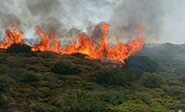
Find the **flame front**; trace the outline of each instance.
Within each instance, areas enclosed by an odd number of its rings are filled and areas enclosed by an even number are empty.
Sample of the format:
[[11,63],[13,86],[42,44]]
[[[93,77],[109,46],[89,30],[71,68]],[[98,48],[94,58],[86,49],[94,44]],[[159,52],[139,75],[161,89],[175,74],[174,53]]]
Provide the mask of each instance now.
[[[36,29],[37,35],[38,33],[41,37],[42,38],[41,41],[37,44],[33,46],[32,47],[32,51],[52,51],[58,53],[60,52],[60,42],[59,42],[55,39],[55,35],[56,35],[55,31],[50,31],[49,35],[47,35],[47,34],[43,29],[42,32],[38,26],[34,29]],[[50,45],[51,43],[52,40],[52,45]]]
[[[108,36],[109,28],[108,24],[104,23],[101,24],[101,29],[103,32],[101,39],[99,43],[95,43],[93,37],[82,34],[76,37],[75,41],[71,44],[67,44],[65,47],[61,48],[60,46],[60,42],[56,40],[55,35],[56,37],[56,35],[55,31],[50,31],[48,35],[43,29],[41,30],[37,25],[36,30],[36,31],[41,37],[41,41],[37,44],[32,46],[32,51],[52,51],[61,54],[68,54],[79,53],[87,55],[86,57],[92,59],[102,59],[118,61],[124,63],[124,60],[128,58],[130,56],[141,50],[145,42],[145,39],[141,37],[141,33],[144,29],[143,23],[141,20],[140,24],[140,28],[137,28],[133,31],[139,33],[137,38],[136,39],[125,44],[122,43],[118,41],[115,42],[116,45],[108,44]],[[13,28],[15,29],[10,29],[6,32],[5,39],[6,43],[0,42],[0,48],[5,49],[6,49],[12,45],[12,44],[17,43],[26,44],[25,42],[21,40],[23,33],[18,31],[17,28]]]
[[5,43],[1,42],[0,43],[0,48],[2,49],[6,49],[12,45],[13,44],[18,44],[16,43],[24,44],[26,43],[22,40],[21,39],[21,38],[23,34],[23,32],[19,31],[18,30],[16,26],[14,29],[9,29],[6,31],[5,38]]
[[60,53],[63,54],[82,53],[88,55],[85,57],[93,59],[102,59],[119,61],[123,63],[124,63],[124,60],[128,58],[130,56],[134,54],[142,49],[145,42],[145,39],[141,37],[141,33],[144,29],[143,22],[141,21],[140,23],[141,27],[134,30],[135,32],[139,33],[138,38],[137,36],[136,40],[131,41],[126,44],[124,44],[118,41],[116,41],[116,45],[109,44],[107,43],[108,35],[107,37],[109,30],[109,26],[105,23],[102,24],[101,28],[104,32],[102,36],[101,37],[101,41],[97,44],[96,45],[93,41],[93,37],[86,36],[85,34],[82,34],[77,37],[75,42],[73,44],[69,45],[68,45],[63,49],[62,49]]

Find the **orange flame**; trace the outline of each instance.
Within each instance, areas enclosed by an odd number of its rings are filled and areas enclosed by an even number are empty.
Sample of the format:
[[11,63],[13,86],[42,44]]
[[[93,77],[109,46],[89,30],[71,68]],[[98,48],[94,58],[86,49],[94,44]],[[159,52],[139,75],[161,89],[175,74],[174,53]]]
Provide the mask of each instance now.
[[0,43],[0,48],[2,49],[6,49],[12,45],[13,44],[18,43],[22,44],[26,43],[22,40],[21,39],[21,38],[23,34],[23,32],[19,31],[18,30],[16,26],[14,29],[9,29],[6,31],[5,38],[5,43],[1,42]]
[[58,53],[60,52],[60,42],[59,42],[55,39],[55,35],[56,35],[54,31],[50,31],[50,33],[48,36],[44,30],[41,31],[39,27],[37,25],[36,30],[38,35],[39,34],[41,37],[42,38],[40,42],[37,44],[33,46],[32,47],[32,51],[52,51]]
[[[128,58],[130,56],[141,50],[146,40],[145,39],[141,37],[141,33],[144,29],[144,26],[142,20],[140,23],[140,28],[137,28],[133,31],[139,33],[138,37],[134,40],[124,44],[118,41],[115,41],[116,45],[108,44],[107,39],[108,39],[109,25],[105,23],[101,23],[101,30],[104,31],[101,37],[101,41],[98,44],[94,42],[94,38],[90,36],[88,36],[84,34],[80,34],[80,35],[76,37],[75,41],[71,44],[66,45],[64,48],[60,48],[60,42],[56,40],[55,35],[56,37],[56,35],[55,31],[50,31],[48,35],[43,29],[41,30],[37,25],[36,30],[36,31],[41,37],[41,41],[37,44],[32,46],[32,51],[52,51],[61,54],[66,54],[79,53],[87,55],[86,57],[92,59],[102,59],[118,61],[124,63],[124,60]],[[18,31],[17,28],[13,28],[15,29],[10,29],[6,32],[5,39],[6,43],[0,42],[0,48],[6,49],[12,45],[12,44],[17,43],[25,44],[25,42],[21,40],[23,33]]]
[[68,45],[63,49],[61,50],[61,54],[66,54],[79,53],[86,54],[87,56],[87,58],[96,59],[102,59],[119,61],[123,63],[124,63],[124,60],[128,58],[130,56],[141,50],[145,42],[145,39],[141,37],[141,33],[144,29],[144,26],[142,20],[140,23],[141,27],[137,29],[134,30],[134,31],[139,33],[139,35],[136,40],[128,42],[127,44],[123,44],[118,41],[116,41],[116,46],[112,45],[109,45],[107,42],[108,37],[107,35],[109,31],[109,26],[105,23],[102,24],[101,28],[104,32],[102,36],[101,37],[101,41],[100,41],[97,46],[93,41],[93,37],[89,37],[83,34],[79,35],[76,40],[72,45]]

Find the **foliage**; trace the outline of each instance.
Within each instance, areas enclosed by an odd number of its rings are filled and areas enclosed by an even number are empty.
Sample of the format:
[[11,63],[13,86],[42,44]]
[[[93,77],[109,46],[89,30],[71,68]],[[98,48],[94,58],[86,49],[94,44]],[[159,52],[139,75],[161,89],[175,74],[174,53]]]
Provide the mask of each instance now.
[[10,77],[6,75],[0,75],[0,93],[3,91],[7,90],[11,87],[15,85],[15,81]]
[[90,112],[94,111],[96,112],[101,111],[105,111],[105,105],[106,103],[98,98],[98,97],[95,96],[89,92],[85,91],[77,90],[70,90],[65,92],[59,96],[53,101],[55,105],[61,109],[61,110],[65,110],[67,112]]
[[51,52],[33,52],[27,49],[29,46],[19,45],[14,45],[10,47],[13,50],[0,50],[0,112],[31,112],[29,111],[38,112],[76,112],[80,111],[91,112],[161,112],[178,111],[179,108],[185,111],[185,77],[184,73],[185,61],[184,54],[185,45],[179,45],[163,44],[165,45],[151,46],[146,45],[142,51],[134,56],[130,57],[122,67],[113,68],[100,60],[86,59],[84,55],[79,54],[67,55],[61,55]]
[[160,75],[158,74],[145,74],[145,75],[142,79],[143,86],[149,88],[158,88],[162,86],[165,82],[164,78]]
[[38,75],[34,73],[30,72],[31,73],[26,73],[23,77],[23,79],[21,81],[25,83],[29,83],[38,82],[40,80]]
[[76,74],[80,74],[81,72],[81,68],[78,66],[76,66],[69,62],[65,61],[61,61],[61,62],[56,63],[52,69],[53,72],[59,74],[65,75]]
[[131,74],[133,73],[125,69],[124,70],[118,69],[102,69],[104,70],[100,70],[94,73],[94,77],[93,80],[98,83],[101,84],[115,85],[126,86],[131,84],[133,82],[131,81],[135,81],[137,78],[135,74]]
[[120,105],[111,107],[109,107],[112,111],[121,112],[165,112],[167,111],[163,106],[158,103],[153,103],[155,104],[148,105],[142,102],[139,102],[130,100],[130,101],[125,102]]
[[138,70],[146,72],[158,72],[162,71],[162,70],[159,65],[160,64],[156,63],[157,62],[145,56],[132,56],[128,58],[125,63],[125,66],[122,66],[125,68],[134,70]]
[[179,86],[169,86],[166,90],[169,95],[173,96],[180,95],[185,93],[185,89],[183,87]]
[[12,44],[7,50],[8,53],[24,53],[31,52],[31,47],[28,46],[24,44]]

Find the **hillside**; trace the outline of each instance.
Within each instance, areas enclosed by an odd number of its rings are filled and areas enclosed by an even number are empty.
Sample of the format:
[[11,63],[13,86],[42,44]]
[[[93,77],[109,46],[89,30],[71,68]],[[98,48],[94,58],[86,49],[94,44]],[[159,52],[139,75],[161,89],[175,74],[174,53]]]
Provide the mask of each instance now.
[[0,50],[0,112],[163,112],[176,111],[180,109],[185,110],[185,69],[185,45],[175,45],[167,43],[168,44],[156,45],[146,45],[140,52],[126,60],[126,62],[121,68],[120,63],[103,60],[98,60],[86,59],[84,55],[80,54],[65,55],[61,55],[51,52],[32,52],[29,46],[23,45],[15,44],[6,50]]

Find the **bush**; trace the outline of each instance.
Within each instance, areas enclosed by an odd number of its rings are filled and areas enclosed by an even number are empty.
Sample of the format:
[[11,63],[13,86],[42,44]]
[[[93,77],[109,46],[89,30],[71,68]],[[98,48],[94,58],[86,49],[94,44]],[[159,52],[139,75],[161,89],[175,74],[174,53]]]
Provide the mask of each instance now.
[[166,110],[165,107],[158,103],[154,103],[150,105],[147,105],[146,103],[134,101],[132,100],[128,100],[130,101],[125,102],[120,105],[111,107],[109,107],[110,109],[111,110],[115,112],[167,112],[170,110]]
[[8,103],[8,99],[6,95],[4,94],[0,94],[0,108],[0,112],[4,112],[1,110],[2,109],[6,107]]
[[9,53],[20,53],[27,57],[37,56],[36,52],[34,52],[32,51],[30,46],[23,44],[12,44],[7,50],[6,48],[6,52]]
[[6,52],[11,53],[25,53],[32,52],[31,49],[31,47],[27,45],[23,44],[12,44],[6,51]]
[[0,75],[0,91],[4,91],[9,89],[11,87],[16,84],[14,80],[10,77],[6,75]]
[[62,110],[60,111],[71,112],[103,112],[107,110],[105,110],[106,104],[106,103],[98,98],[98,97],[91,94],[90,92],[81,90],[68,90],[70,91],[66,91],[59,96],[55,99],[53,101],[54,105],[59,108]]
[[45,52],[41,52],[37,55],[40,55],[38,56],[45,59],[49,59],[48,58],[50,59],[51,58],[55,58],[60,55],[53,52],[47,51],[43,51]]
[[31,72],[26,74],[25,74],[22,80],[22,82],[26,83],[30,83],[37,82],[40,80],[39,76],[36,74]]
[[122,103],[123,102],[127,101],[129,99],[129,95],[126,95],[125,93],[118,91],[114,91],[108,90],[110,91],[105,91],[98,94],[97,93],[93,95],[97,96],[102,100],[108,104],[114,105],[118,105]]
[[50,105],[46,103],[35,103],[30,105],[32,111],[33,110],[35,112],[57,112],[58,109],[54,106]]
[[118,69],[103,69],[105,70],[101,70],[94,73],[94,77],[96,77],[92,79],[97,83],[102,84],[114,85],[118,85],[122,86],[131,85],[132,81],[138,80],[137,79],[137,75],[132,72],[125,69],[124,70]]
[[180,86],[168,86],[170,87],[166,88],[165,92],[166,90],[167,92],[170,96],[176,96],[177,97],[179,95],[183,95],[185,92],[185,91],[184,87]]
[[56,63],[52,69],[52,72],[59,74],[66,75],[72,75],[72,74],[76,75],[81,73],[82,71],[80,67],[73,64],[69,62],[65,61],[61,61],[61,62]]
[[162,86],[165,82],[164,78],[161,76],[157,74],[153,74],[155,73],[151,74],[145,74],[145,75],[142,80],[143,86],[147,88],[158,88]]
[[125,61],[125,65],[123,67],[128,69],[135,70],[139,70],[145,72],[158,72],[162,71],[162,70],[159,65],[159,64],[155,62],[157,61],[147,58],[149,57],[143,56],[130,56],[132,57],[128,58],[129,59]]
[[184,85],[185,83],[185,75],[183,75],[179,77],[179,81],[183,83]]

